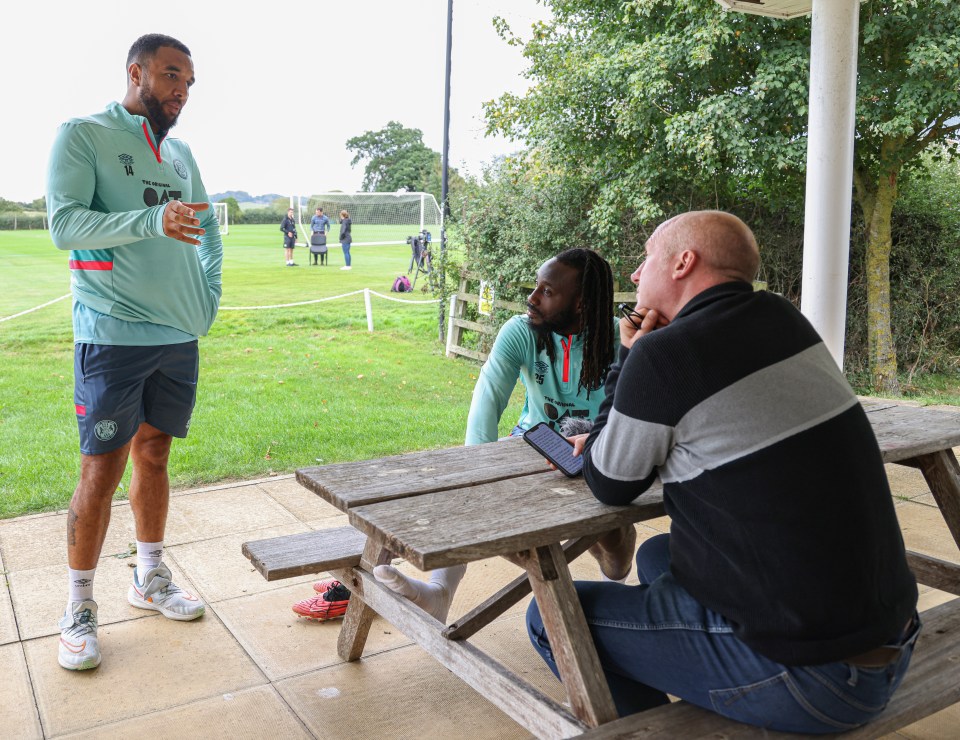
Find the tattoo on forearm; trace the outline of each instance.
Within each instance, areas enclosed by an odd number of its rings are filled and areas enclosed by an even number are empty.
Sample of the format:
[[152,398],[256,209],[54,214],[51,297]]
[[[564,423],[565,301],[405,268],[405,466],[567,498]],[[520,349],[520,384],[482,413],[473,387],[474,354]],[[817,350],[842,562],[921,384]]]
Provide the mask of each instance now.
[[78,516],[71,506],[68,512],[67,528],[68,546],[76,546],[76,523]]

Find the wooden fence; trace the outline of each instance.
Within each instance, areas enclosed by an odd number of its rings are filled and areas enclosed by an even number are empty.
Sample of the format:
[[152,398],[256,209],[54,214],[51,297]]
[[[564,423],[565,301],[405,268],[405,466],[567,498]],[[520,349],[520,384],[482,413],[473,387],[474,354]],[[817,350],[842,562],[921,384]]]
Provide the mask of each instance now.
[[[479,277],[470,273],[463,273],[461,277],[458,291],[450,298],[446,353],[449,358],[459,354],[484,363],[487,358],[487,353],[463,346],[465,332],[473,332],[493,337],[497,329],[490,318],[481,316],[477,322],[465,318],[467,305],[479,303]],[[494,304],[495,309],[511,311],[515,313],[526,313],[526,303],[501,300],[497,298]],[[611,317],[615,314],[617,304],[623,302],[633,304],[637,295],[635,290],[627,292],[615,292],[613,305],[611,307]],[[477,285],[475,292],[470,290],[471,285]]]

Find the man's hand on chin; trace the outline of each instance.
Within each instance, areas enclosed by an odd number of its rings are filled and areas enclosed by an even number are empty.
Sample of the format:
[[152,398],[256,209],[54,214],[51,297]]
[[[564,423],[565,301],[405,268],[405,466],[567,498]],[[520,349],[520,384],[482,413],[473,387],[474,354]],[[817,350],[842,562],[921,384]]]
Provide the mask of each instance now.
[[[641,337],[656,329],[668,325],[669,321],[655,309],[650,309],[637,306],[630,316],[626,316],[620,319],[619,324],[622,345],[629,348]],[[636,322],[637,318],[641,319],[639,327]]]

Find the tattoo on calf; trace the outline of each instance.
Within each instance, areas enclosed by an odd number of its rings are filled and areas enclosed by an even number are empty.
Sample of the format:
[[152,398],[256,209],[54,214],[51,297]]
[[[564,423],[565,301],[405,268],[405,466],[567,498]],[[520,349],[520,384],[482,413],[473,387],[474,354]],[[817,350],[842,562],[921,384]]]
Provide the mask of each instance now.
[[68,546],[76,546],[76,523],[78,516],[71,506],[68,512],[67,528]]

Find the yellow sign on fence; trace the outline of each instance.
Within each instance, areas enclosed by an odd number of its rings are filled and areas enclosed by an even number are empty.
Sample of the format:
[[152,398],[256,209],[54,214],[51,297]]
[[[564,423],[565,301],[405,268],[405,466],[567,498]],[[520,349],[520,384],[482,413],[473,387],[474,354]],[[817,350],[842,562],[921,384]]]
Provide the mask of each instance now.
[[478,312],[483,315],[490,316],[493,310],[494,296],[494,291],[491,285],[485,281],[480,281],[478,308]]

